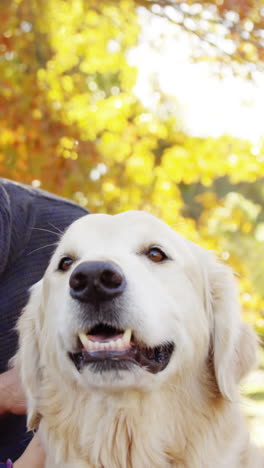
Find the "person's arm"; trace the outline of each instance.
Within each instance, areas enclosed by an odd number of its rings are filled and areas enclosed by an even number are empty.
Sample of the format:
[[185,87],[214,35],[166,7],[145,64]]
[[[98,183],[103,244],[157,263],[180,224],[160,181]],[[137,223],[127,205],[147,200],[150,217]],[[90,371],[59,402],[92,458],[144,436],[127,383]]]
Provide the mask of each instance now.
[[13,463],[9,460],[5,463],[0,463],[0,468],[7,468],[11,467],[16,468],[45,468],[45,454],[40,442],[37,433],[28,446],[25,451],[17,461]]
[[[26,414],[26,404],[19,380],[13,368],[0,375],[0,414],[8,413],[21,414]],[[18,460],[13,463],[13,468],[44,468],[45,460],[44,451],[40,444],[39,439],[36,434],[24,452]]]
[[20,382],[13,368],[0,375],[0,415],[8,412],[11,413],[20,415],[26,413],[26,404],[20,383]]
[[45,464],[45,454],[40,442],[37,434],[36,434],[22,455],[13,465],[14,468],[44,468]]

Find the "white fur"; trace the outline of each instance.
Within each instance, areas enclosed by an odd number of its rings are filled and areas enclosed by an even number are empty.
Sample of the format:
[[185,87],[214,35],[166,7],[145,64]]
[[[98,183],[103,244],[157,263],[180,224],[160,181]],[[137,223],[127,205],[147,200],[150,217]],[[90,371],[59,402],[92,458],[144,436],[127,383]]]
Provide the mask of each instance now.
[[[19,321],[20,347],[16,360],[28,401],[28,423],[30,428],[38,428],[47,452],[47,467],[52,468],[241,468],[259,468],[264,466],[264,459],[249,443],[246,426],[240,411],[237,385],[241,377],[247,373],[254,361],[256,341],[252,330],[241,321],[233,275],[227,267],[217,262],[212,254],[187,241],[155,217],[143,212],[126,212],[115,216],[101,215],[88,215],[73,223],[63,236],[42,281],[33,287],[30,300]],[[113,261],[121,267],[127,280],[127,287],[123,294],[122,324],[127,328],[132,328],[136,340],[152,347],[172,340],[175,344],[175,350],[167,367],[157,374],[152,374],[140,367],[127,371],[96,374],[87,367],[83,373],[77,372],[67,353],[74,345],[78,331],[82,329],[81,309],[69,295],[69,276],[78,263],[92,260]],[[153,245],[160,246],[170,259],[162,263],[153,263],[144,254],[144,249]],[[56,269],[62,255],[72,255],[76,260],[70,270],[62,273]]]

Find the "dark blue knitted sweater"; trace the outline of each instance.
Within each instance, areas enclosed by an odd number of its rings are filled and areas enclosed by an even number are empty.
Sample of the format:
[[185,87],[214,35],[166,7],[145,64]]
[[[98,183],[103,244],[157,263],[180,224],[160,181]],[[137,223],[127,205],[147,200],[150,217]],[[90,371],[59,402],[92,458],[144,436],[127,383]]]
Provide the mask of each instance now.
[[[40,190],[35,189],[0,178],[0,373],[7,369],[9,359],[14,355],[17,347],[17,336],[14,329],[17,319],[27,301],[29,288],[41,278],[48,264],[51,255],[59,238],[58,234],[74,221],[88,212],[71,202]],[[20,456],[32,435],[26,432],[25,420],[24,416],[7,415],[0,418],[0,461],[9,458],[14,460]]]

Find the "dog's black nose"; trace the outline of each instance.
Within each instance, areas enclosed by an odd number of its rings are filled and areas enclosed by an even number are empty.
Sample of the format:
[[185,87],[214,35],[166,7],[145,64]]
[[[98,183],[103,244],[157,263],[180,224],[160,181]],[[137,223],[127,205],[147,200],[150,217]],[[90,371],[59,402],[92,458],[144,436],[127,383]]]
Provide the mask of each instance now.
[[69,280],[70,288],[70,293],[73,298],[83,302],[90,302],[104,300],[109,300],[121,294],[124,290],[126,285],[126,281],[123,273],[120,267],[114,263],[110,262],[94,261],[84,262],[78,265],[72,273]]

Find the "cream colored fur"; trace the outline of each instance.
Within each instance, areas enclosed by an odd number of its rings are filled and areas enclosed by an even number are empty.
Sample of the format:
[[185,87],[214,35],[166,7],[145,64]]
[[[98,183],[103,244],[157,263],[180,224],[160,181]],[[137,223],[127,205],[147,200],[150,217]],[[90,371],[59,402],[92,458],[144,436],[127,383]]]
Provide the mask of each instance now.
[[[256,339],[249,326],[241,321],[234,279],[229,269],[216,261],[212,254],[185,240],[163,223],[149,214],[141,212],[127,212],[115,216],[89,215],[73,223],[62,238],[43,279],[32,288],[30,300],[19,321],[20,346],[16,361],[28,400],[28,424],[30,429],[39,427],[39,432],[47,453],[46,468],[264,468],[264,458],[250,443],[247,428],[239,406],[238,381],[248,372],[255,360]],[[81,327],[80,310],[69,296],[68,278],[75,266],[84,261],[102,259],[116,262],[123,270],[127,280],[122,319],[125,327],[131,327],[136,339],[150,346],[156,346],[167,340],[175,342],[175,350],[166,369],[154,375],[141,368],[123,372],[121,376],[114,372],[98,375],[88,369],[80,374],[66,354],[71,348]],[[142,252],[147,246],[158,245],[165,250],[170,260],[161,264],[153,264]],[[77,260],[69,272],[58,272],[57,267],[60,257],[69,253]]]

